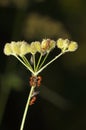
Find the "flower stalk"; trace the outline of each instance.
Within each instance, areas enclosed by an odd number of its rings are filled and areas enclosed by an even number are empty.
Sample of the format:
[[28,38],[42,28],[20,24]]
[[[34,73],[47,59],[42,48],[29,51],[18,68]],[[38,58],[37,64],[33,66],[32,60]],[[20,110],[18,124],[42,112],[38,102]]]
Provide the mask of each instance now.
[[29,94],[25,108],[22,120],[20,128],[20,130],[23,130],[25,122],[26,117],[28,110],[31,98],[32,94],[34,90],[34,86],[32,86]]
[[[17,42],[13,41],[10,43],[6,43],[4,49],[4,54],[8,56],[11,55],[15,56],[31,73],[32,75],[30,78],[30,84],[31,88],[28,98],[25,108],[21,124],[20,129],[21,130],[25,129],[24,128],[25,121],[28,109],[30,105],[34,104],[35,99],[36,101],[36,96],[38,92],[35,92],[35,87],[39,87],[41,84],[41,80],[42,80],[41,76],[38,76],[40,72],[41,72],[46,68],[52,63],[65,53],[68,52],[72,52],[77,50],[78,46],[77,42],[71,41],[67,40],[69,39],[64,39],[60,38],[56,41],[49,39],[43,39],[41,43],[38,41],[33,42],[30,44],[26,43],[28,42],[23,41],[19,41]],[[49,53],[53,50],[54,50],[55,46],[56,47],[61,50],[61,52],[47,63],[45,65],[45,62],[48,58]],[[27,54],[30,54],[30,59],[32,59],[32,64],[31,61],[29,61],[26,57]],[[36,58],[36,53],[39,53],[40,55],[38,59],[38,62]]]
[[46,68],[48,68],[46,67],[52,63],[62,55],[65,53],[61,52],[60,54],[56,56],[50,61],[40,69],[36,72],[36,76],[37,75],[41,72]]

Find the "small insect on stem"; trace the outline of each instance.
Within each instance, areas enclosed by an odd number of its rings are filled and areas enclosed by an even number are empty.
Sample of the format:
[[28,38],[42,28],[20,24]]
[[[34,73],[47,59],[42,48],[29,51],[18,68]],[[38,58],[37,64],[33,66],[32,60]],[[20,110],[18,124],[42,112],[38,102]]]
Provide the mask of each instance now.
[[39,91],[36,91],[34,90],[31,96],[31,98],[39,94]]
[[33,105],[37,98],[37,96],[39,93],[39,91],[36,91],[34,90],[31,97],[30,104],[31,105]]
[[37,78],[37,86],[40,87],[41,85],[42,78],[43,77],[39,76]]
[[[30,79],[29,84],[30,82],[30,86],[34,86],[36,89],[36,87],[40,87],[42,79],[42,77],[40,76],[31,76]],[[37,96],[39,93],[39,91],[36,91],[35,88],[31,96],[30,105],[33,105],[37,98]]]
[[40,76],[31,76],[30,79],[29,84],[30,82],[30,86],[32,86],[37,87],[35,86],[40,87],[42,79],[42,77]]
[[30,99],[30,104],[28,105],[33,105],[37,98],[35,97],[37,96],[33,96],[31,100]]

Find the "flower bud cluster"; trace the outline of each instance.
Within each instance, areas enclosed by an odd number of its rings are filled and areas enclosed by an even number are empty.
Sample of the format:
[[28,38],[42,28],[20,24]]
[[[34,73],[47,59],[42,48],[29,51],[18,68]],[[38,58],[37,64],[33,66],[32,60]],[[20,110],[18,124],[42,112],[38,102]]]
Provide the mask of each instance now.
[[26,43],[28,42],[23,41],[19,41],[17,42],[13,41],[10,43],[6,43],[4,49],[4,53],[7,55],[17,55],[22,56],[28,54],[26,53],[31,53],[33,55],[37,53],[37,52],[42,53],[47,53],[51,51],[55,46],[55,41],[54,40],[46,39],[42,39],[44,40],[40,43],[39,41],[32,42],[31,44]]
[[55,49],[55,41],[50,39],[43,39],[42,43],[41,44],[41,49],[42,53],[48,52],[46,53],[49,53],[54,47]]
[[30,44],[26,43],[28,42],[23,41],[19,41],[17,42],[13,41],[10,43],[6,43],[4,49],[4,53],[7,55],[17,55],[23,57],[21,56],[28,54],[26,53],[31,53],[33,55],[37,53],[38,52],[42,54],[44,54],[49,53],[52,49],[56,48],[54,47],[56,46],[62,50],[62,52],[69,51],[71,52],[76,50],[78,48],[78,44],[77,43],[73,41],[68,41],[70,40],[66,39],[59,38],[56,43],[54,40],[48,39],[43,39],[41,43],[38,41],[33,42]]
[[30,53],[30,49],[29,44],[26,43],[28,42],[23,41],[19,41],[17,42],[13,41],[10,43],[6,43],[4,49],[4,53],[7,55],[17,55],[21,56],[27,54],[29,51]]
[[30,47],[31,51],[30,51],[32,55],[36,54],[38,51],[40,54],[41,50],[41,46],[39,41],[34,41],[36,42],[32,42],[30,45]]
[[71,52],[76,51],[76,50],[78,47],[78,46],[77,42],[71,41],[67,40],[69,39],[63,39],[61,38],[57,40],[57,47],[61,49],[63,53],[64,52],[67,51]]

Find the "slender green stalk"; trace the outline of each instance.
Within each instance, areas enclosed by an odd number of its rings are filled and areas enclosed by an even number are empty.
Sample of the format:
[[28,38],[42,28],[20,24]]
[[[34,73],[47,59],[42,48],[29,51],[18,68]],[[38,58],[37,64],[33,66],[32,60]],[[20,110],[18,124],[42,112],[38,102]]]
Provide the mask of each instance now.
[[50,53],[47,53],[42,62],[40,66],[39,65],[39,70],[41,68],[47,58],[49,54]]
[[38,71],[37,71],[36,75],[37,75],[42,71],[49,65],[57,59],[63,54],[66,52],[62,52],[58,55],[54,57],[56,58],[53,59],[45,65]]
[[25,122],[26,117],[28,110],[31,97],[34,90],[34,86],[32,86],[29,94],[27,102],[25,108],[22,120],[20,128],[20,130],[23,130]]
[[36,70],[37,72],[40,62],[41,62],[42,54],[40,54],[40,56],[38,60],[37,67],[36,65]]
[[34,67],[34,71],[35,73],[36,66],[35,55],[34,53],[33,57],[33,61]]
[[27,66],[17,55],[13,55],[26,67],[33,75],[34,73],[34,71]]
[[23,61],[28,65],[26,66],[30,66],[29,67],[32,71],[33,69],[29,62],[25,56],[22,57]]

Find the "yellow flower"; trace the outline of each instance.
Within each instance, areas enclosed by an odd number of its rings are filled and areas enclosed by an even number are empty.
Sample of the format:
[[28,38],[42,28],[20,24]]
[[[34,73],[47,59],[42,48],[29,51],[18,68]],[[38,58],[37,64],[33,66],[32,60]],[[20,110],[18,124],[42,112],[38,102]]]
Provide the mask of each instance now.
[[6,43],[4,49],[4,54],[7,55],[12,55],[12,51],[11,46],[9,43]]
[[7,55],[17,55],[22,56],[30,52],[31,48],[30,50],[30,45],[26,43],[28,42],[23,41],[19,41],[17,42],[13,41],[10,43],[6,43],[5,47],[4,48],[4,53]]
[[18,55],[22,56],[25,55],[30,52],[30,45],[26,43],[28,42],[22,42],[22,45],[20,47],[20,54]]
[[13,55],[20,55],[20,47],[22,44],[22,42],[18,42],[12,41],[11,43],[11,47]]
[[70,40],[66,39],[59,38],[56,43],[54,40],[48,39],[43,39],[41,43],[38,41],[33,42],[30,44],[26,43],[28,42],[23,41],[19,41],[17,42],[13,41],[10,43],[6,43],[5,47],[4,48],[4,53],[7,55],[17,55],[23,57],[21,56],[28,54],[26,53],[31,53],[33,55],[37,53],[35,52],[38,52],[42,54],[44,54],[49,53],[57,44],[57,47],[61,49],[63,53],[64,52],[70,51],[70,52],[74,51],[78,48],[78,44],[77,43],[73,41],[68,41]]
[[40,52],[41,51],[40,42],[36,41],[34,42],[32,42],[30,46],[31,52],[33,54],[37,53],[35,52]]
[[39,52],[40,54],[41,50],[41,47],[40,42],[36,41],[35,43],[35,47],[38,53]]
[[55,46],[55,41],[50,39],[43,39],[42,43],[41,44],[41,50],[43,53],[50,52]]
[[61,38],[57,40],[57,47],[61,49],[62,51],[66,51],[64,50],[68,49],[69,44],[69,40],[67,39],[63,39]]
[[63,39],[61,38],[57,40],[57,47],[61,49],[64,47]]
[[71,41],[68,47],[68,49],[70,52],[75,51],[77,51],[75,50],[79,47],[78,46],[77,42]]

